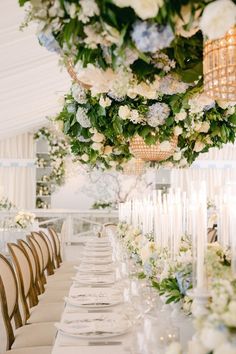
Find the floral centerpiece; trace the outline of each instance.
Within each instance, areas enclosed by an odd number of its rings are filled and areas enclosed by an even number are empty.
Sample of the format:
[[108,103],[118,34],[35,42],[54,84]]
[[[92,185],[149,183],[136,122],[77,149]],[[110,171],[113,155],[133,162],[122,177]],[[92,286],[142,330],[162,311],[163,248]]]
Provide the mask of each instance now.
[[[218,29],[218,23],[227,23],[223,27],[226,32],[234,19],[229,21],[221,15],[229,16],[236,7],[231,0],[215,0],[215,11],[207,11],[208,0],[174,2],[159,0],[84,0],[78,1],[52,0],[38,1],[20,0],[21,5],[27,2],[31,3],[28,19],[38,21],[38,36],[40,43],[49,50],[58,52],[63,58],[75,82],[73,89],[76,93],[72,99],[69,94],[70,106],[67,101],[61,117],[64,123],[64,132],[71,138],[72,150],[84,163],[105,168],[119,166],[131,157],[130,144],[137,135],[141,137],[146,145],[153,145],[159,142],[160,151],[170,150],[170,143],[173,139],[177,142],[172,156],[159,163],[167,167],[174,165],[183,167],[192,163],[201,152],[206,152],[212,147],[220,147],[225,143],[235,141],[236,119],[234,104],[220,101],[216,102],[204,94],[202,75],[203,47],[203,36],[199,26],[205,35]],[[224,12],[219,10],[218,2],[223,3]]]
[[23,229],[25,229],[31,226],[32,226],[33,223],[35,219],[35,214],[29,212],[23,211],[19,211],[16,215],[14,219],[14,221],[17,227]]

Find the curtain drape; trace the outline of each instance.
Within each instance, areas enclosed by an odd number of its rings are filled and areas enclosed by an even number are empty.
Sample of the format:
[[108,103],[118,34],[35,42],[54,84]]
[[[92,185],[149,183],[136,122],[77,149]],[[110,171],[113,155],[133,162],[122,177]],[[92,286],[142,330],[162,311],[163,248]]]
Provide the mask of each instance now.
[[18,164],[14,160],[14,165],[6,167],[0,167],[0,197],[6,197],[19,208],[30,209],[35,208],[35,189],[36,171],[36,167],[31,165],[24,167],[20,166],[21,159],[35,159],[35,146],[32,134],[26,133],[8,139],[0,140],[0,163],[2,159],[18,159]]
[[203,169],[199,168],[199,169],[190,168],[183,170],[178,170],[176,169],[171,172],[171,185],[176,188],[178,187],[185,191],[189,194],[191,193],[191,186],[193,182],[206,181],[208,193],[208,199],[214,200],[217,194],[219,194],[223,187],[230,184],[235,184],[236,180],[236,169],[226,168],[228,169],[223,169],[211,168]]

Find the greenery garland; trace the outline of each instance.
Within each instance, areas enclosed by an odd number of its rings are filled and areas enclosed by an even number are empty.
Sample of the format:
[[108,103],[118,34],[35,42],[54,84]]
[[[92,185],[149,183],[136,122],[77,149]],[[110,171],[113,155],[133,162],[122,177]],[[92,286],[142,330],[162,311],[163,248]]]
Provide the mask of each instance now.
[[[201,152],[207,152],[210,147],[220,147],[225,143],[235,141],[236,119],[234,107],[227,102],[216,102],[206,97],[203,92],[202,76],[203,38],[199,23],[206,12],[208,17],[202,25],[205,34],[213,32],[214,19],[211,15],[215,11],[204,11],[206,7],[216,3],[219,18],[222,14],[217,1],[199,0],[195,1],[189,0],[167,1],[159,0],[53,0],[37,1],[19,0],[21,5],[27,2],[31,3],[28,21],[35,20],[39,23],[38,37],[41,44],[51,51],[56,51],[64,58],[66,66],[71,60],[78,83],[75,89],[74,102],[70,95],[66,97],[66,108],[69,99],[76,108],[75,112],[63,110],[59,118],[64,121],[64,132],[71,138],[72,152],[87,164],[108,168],[114,164],[119,167],[131,157],[128,144],[131,138],[137,134],[143,137],[147,144],[153,144],[159,140],[166,146],[173,134],[178,135],[178,147],[173,157],[162,164],[169,166],[173,165],[184,166],[192,163]],[[105,136],[103,140],[109,147],[110,157],[104,156],[104,147],[97,145],[94,150],[88,140],[94,134],[90,128]],[[231,0],[223,0],[227,16],[232,12],[231,7],[236,5]],[[81,142],[81,136],[87,140]]]
[[[236,115],[234,107],[222,108],[214,102],[210,105],[201,91],[201,87],[188,88],[186,92],[178,95],[163,95],[160,103],[168,105],[170,113],[164,124],[157,127],[153,127],[145,123],[137,123],[131,120],[133,115],[137,113],[139,117],[144,116],[148,109],[145,100],[139,99],[127,99],[118,103],[110,100],[107,96],[101,95],[94,97],[89,92],[81,88],[78,84],[74,84],[70,93],[65,98],[65,104],[63,109],[56,119],[63,122],[63,132],[70,137],[71,149],[81,162],[105,169],[115,167],[120,170],[131,157],[128,141],[137,134],[143,137],[147,144],[152,144],[159,140],[165,145],[173,135],[178,136],[178,143],[175,154],[167,160],[160,163],[164,168],[173,166],[184,167],[191,164],[202,152],[206,152],[212,147],[221,147],[225,142],[234,142],[236,130]],[[81,101],[82,94],[85,99]]]
[[64,139],[59,137],[54,133],[47,128],[43,127],[35,133],[34,138],[36,141],[43,138],[48,142],[49,148],[49,155],[50,165],[52,169],[47,179],[47,181],[59,186],[64,183],[65,175],[65,158],[68,153],[68,144]]

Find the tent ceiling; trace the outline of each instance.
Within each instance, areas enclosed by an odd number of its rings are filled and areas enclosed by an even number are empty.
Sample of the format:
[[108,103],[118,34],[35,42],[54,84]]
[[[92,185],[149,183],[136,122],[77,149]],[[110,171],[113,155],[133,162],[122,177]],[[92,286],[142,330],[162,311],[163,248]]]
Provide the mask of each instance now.
[[59,98],[69,89],[70,83],[69,75],[58,66],[58,57],[54,53],[50,53],[39,45],[35,36],[35,27],[31,26],[19,32],[19,28],[24,18],[24,10],[18,6],[18,0],[1,0],[0,3],[0,106],[0,139],[11,136],[31,130],[43,125],[47,122],[46,116],[52,116],[59,111],[60,107]]

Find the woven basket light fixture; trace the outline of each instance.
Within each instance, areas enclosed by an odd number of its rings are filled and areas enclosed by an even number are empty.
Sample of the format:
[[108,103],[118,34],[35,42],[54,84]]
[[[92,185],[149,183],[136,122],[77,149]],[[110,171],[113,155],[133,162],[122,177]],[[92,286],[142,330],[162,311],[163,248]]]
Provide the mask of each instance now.
[[140,159],[132,158],[131,160],[126,163],[123,169],[123,173],[127,175],[138,175],[136,176],[143,174],[145,170],[145,163],[144,161]]
[[176,149],[178,138],[175,136],[173,137],[169,140],[170,146],[166,148],[163,148],[163,147],[159,141],[152,145],[147,145],[144,140],[143,138],[138,135],[136,135],[131,139],[130,143],[130,147],[131,151],[135,158],[140,159],[144,161],[162,161],[166,160],[173,155]]
[[88,85],[87,85],[81,82],[78,78],[72,62],[69,58],[66,63],[66,67],[68,72],[72,79],[74,81],[79,84],[85,89],[88,89],[92,86]]
[[236,26],[229,30],[224,37],[216,40],[209,40],[205,42],[204,47],[203,72],[204,74],[204,89],[206,94],[213,99],[217,100],[232,101],[236,101]]

